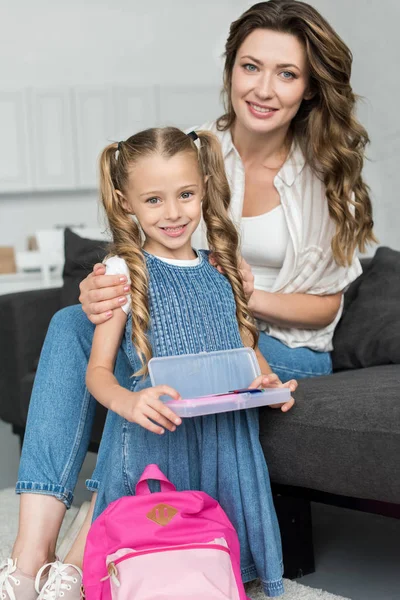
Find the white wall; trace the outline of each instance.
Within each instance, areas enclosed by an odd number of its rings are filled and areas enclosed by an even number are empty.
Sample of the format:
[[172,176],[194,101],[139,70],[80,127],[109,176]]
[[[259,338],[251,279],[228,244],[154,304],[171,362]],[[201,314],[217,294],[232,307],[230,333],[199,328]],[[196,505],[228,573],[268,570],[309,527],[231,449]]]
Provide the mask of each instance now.
[[361,121],[368,131],[371,141],[367,154],[368,160],[365,167],[365,174],[372,191],[376,232],[381,244],[400,249],[400,212],[398,207],[400,196],[396,182],[400,161],[400,115],[399,111],[400,81],[398,74],[398,67],[400,56],[400,46],[398,25],[400,21],[400,3],[396,0],[353,0],[349,3],[344,0],[313,0],[313,4],[328,18],[352,50],[354,58],[354,63],[352,80],[354,91],[365,99],[360,103],[358,113]]
[[234,0],[117,0],[34,0],[0,0],[0,69],[2,86],[53,85],[119,83],[147,83],[172,84],[176,83],[209,84],[220,82],[220,57],[230,22],[237,14]]
[[[0,59],[1,87],[12,88],[84,84],[123,83],[164,84],[220,84],[222,69],[221,55],[230,22],[252,3],[239,0],[120,0],[114,3],[109,0],[18,0],[0,0]],[[352,49],[354,55],[353,88],[368,100],[359,109],[360,118],[369,131],[372,143],[368,153],[371,160],[366,166],[365,174],[373,193],[376,230],[381,243],[400,249],[400,213],[397,209],[397,189],[395,175],[400,156],[400,120],[398,110],[400,87],[397,69],[400,52],[398,25],[400,21],[400,4],[395,0],[311,0],[312,4],[329,20]],[[24,249],[25,238],[37,229],[63,223],[85,223],[89,226],[97,226],[97,195],[78,193],[0,196],[0,245],[11,245]]]

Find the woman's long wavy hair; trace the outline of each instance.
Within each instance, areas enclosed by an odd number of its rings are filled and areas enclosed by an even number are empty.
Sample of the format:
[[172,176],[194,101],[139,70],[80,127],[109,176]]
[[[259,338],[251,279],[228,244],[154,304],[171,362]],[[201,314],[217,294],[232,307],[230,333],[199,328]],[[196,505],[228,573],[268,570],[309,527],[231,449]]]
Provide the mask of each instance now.
[[223,159],[219,142],[213,134],[207,131],[196,132],[201,142],[199,150],[191,138],[180,130],[172,127],[149,129],[138,133],[123,142],[111,144],[104,149],[100,158],[100,185],[101,197],[108,221],[113,240],[111,254],[119,256],[125,260],[129,270],[131,282],[130,294],[132,305],[132,340],[143,367],[134,375],[146,375],[148,362],[152,356],[150,343],[147,334],[150,322],[148,295],[148,274],[142,249],[143,239],[141,228],[124,206],[123,196],[126,192],[130,173],[134,164],[142,158],[157,153],[168,159],[182,152],[195,157],[198,162],[202,180],[208,179],[205,185],[202,207],[204,220],[207,227],[207,236],[209,247],[231,284],[236,304],[236,315],[241,333],[248,339],[250,334],[255,348],[258,337],[257,329],[248,307],[239,270],[239,238],[237,230],[228,215],[230,200],[230,191],[225,172]]
[[250,33],[257,29],[266,29],[293,35],[300,41],[305,49],[309,68],[309,90],[312,95],[311,99],[303,101],[291,125],[291,132],[294,140],[300,147],[309,165],[325,184],[329,212],[336,225],[336,231],[332,241],[332,250],[336,262],[341,265],[349,264],[357,247],[364,253],[367,243],[377,242],[373,232],[372,209],[368,186],[364,182],[361,175],[364,159],[365,148],[369,140],[367,132],[355,117],[356,97],[353,93],[350,82],[352,55],[350,50],[324,18],[311,5],[295,0],[271,0],[258,3],[250,8],[237,20],[232,23],[225,50],[224,85],[223,92],[226,113],[217,122],[218,129],[223,131],[231,128],[236,118],[231,99],[232,73],[238,49]]

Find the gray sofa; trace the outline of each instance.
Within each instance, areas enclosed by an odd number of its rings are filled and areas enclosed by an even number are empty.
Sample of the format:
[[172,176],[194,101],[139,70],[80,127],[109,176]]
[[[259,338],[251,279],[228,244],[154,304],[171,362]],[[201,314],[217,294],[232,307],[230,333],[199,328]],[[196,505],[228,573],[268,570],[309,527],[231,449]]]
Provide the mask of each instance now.
[[[310,500],[319,501],[400,517],[400,252],[380,247],[374,258],[363,262],[364,273],[346,292],[344,314],[335,332],[333,362],[335,371],[332,375],[302,380],[295,395],[296,407],[286,415],[277,410],[262,409],[260,415],[260,436],[273,484],[275,502],[282,533],[286,577],[295,577],[314,570]],[[30,395],[40,350],[51,317],[63,304],[64,289],[51,289],[0,296],[0,418],[12,425],[15,432],[23,438]],[[96,450],[101,434],[105,411],[99,409],[93,431],[91,449]],[[74,288],[85,273],[79,272],[74,281]],[[82,267],[82,257],[71,262]],[[69,276],[67,259],[65,273],[65,282]]]

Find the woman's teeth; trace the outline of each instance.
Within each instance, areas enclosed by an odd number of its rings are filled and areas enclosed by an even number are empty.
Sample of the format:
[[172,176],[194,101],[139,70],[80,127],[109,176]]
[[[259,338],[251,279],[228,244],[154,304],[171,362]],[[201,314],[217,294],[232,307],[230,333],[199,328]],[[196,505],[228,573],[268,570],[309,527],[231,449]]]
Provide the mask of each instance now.
[[272,112],[277,109],[274,109],[266,108],[255,105],[251,103],[250,102],[251,107],[258,112],[263,113]]

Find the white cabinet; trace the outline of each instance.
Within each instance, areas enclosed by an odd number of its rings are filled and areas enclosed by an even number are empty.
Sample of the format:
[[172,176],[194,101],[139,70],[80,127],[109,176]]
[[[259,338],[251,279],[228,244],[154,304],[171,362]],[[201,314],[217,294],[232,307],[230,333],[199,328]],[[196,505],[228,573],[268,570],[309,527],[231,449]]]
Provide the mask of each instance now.
[[173,86],[169,87],[160,87],[159,94],[159,120],[161,126],[172,125],[185,129],[194,126],[198,126],[208,121],[211,121],[219,117],[223,112],[222,104],[219,99],[220,95],[220,88],[213,86]]
[[126,139],[137,131],[156,126],[174,125],[183,129],[217,118],[223,111],[220,101],[220,89],[216,86],[149,86],[106,85],[102,86],[78,86],[71,88],[37,89],[14,91],[0,91],[0,193],[32,191],[90,189],[98,188],[98,160],[101,150],[109,143]]
[[125,140],[133,134],[150,127],[154,127],[158,125],[157,97],[157,90],[156,86],[137,86],[133,87],[125,86],[118,86],[113,89],[115,120],[115,134],[117,141]]
[[31,133],[28,126],[27,103],[26,93],[23,89],[19,91],[0,91],[0,190],[5,192],[20,191],[28,190],[32,188],[32,178],[30,161],[31,151]]
[[37,89],[29,91],[31,118],[33,129],[33,153],[31,158],[33,165],[33,185],[36,190],[74,189],[77,185],[76,158],[76,149],[74,131],[74,121],[72,111],[72,98],[70,89]]
[[156,125],[157,117],[155,88],[142,86],[120,86],[116,87],[79,87],[74,90],[74,96],[76,115],[76,127],[78,167],[78,187],[92,189],[98,187],[98,162],[100,153],[104,147],[110,143],[126,139],[138,131]]
[[115,112],[113,104],[112,90],[109,88],[92,87],[88,88],[75,88],[74,93],[76,116],[76,128],[78,171],[78,187],[92,189],[98,187],[98,162],[100,153],[107,144],[116,141],[115,132]]

